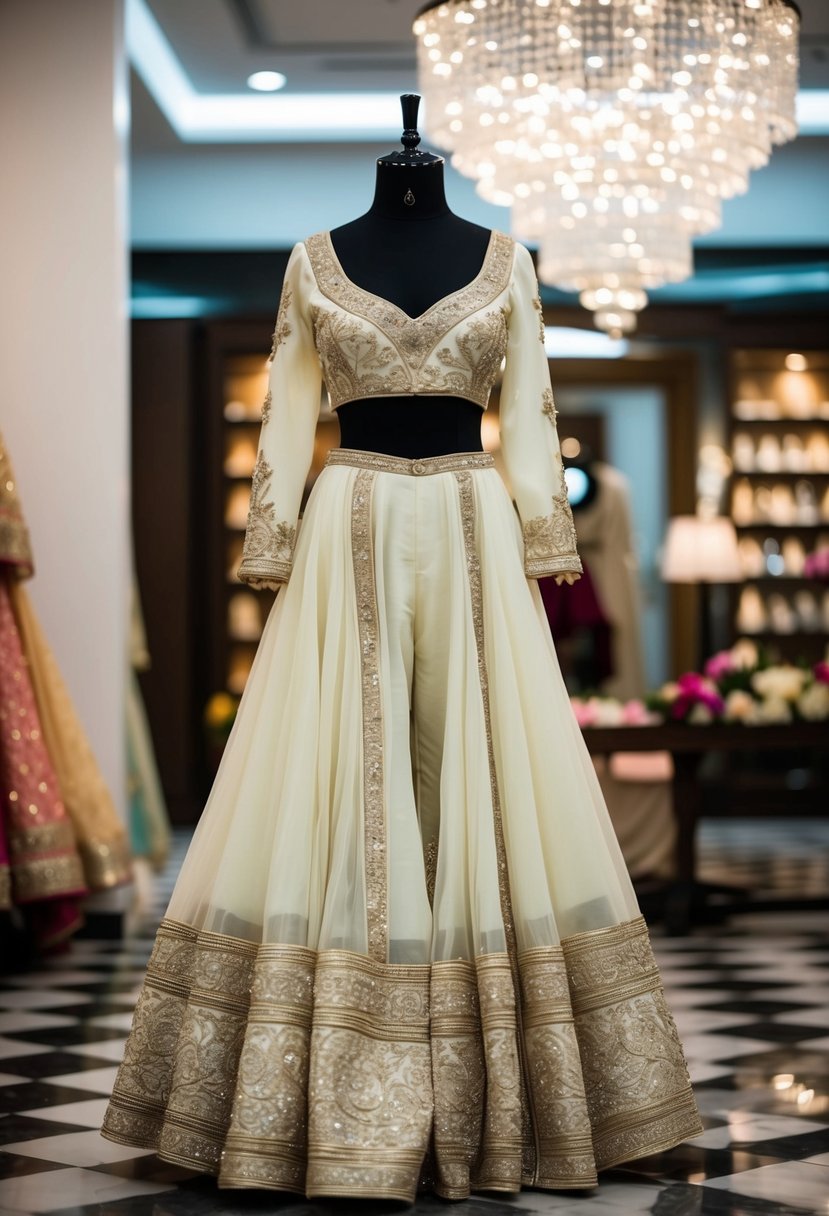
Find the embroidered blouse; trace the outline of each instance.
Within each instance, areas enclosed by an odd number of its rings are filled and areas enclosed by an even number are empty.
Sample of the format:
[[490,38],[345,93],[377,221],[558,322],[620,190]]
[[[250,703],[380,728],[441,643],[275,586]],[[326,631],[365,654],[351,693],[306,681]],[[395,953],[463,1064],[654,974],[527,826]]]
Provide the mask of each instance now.
[[500,395],[500,445],[506,472],[522,525],[526,577],[582,571],[564,479],[538,284],[530,252],[506,233],[492,229],[482,268],[474,279],[415,317],[350,281],[339,262],[328,231],[319,232],[293,245],[285,272],[271,348],[269,374],[239,579],[253,586],[277,586],[290,578],[301,499],[312,457],[323,377],[333,409],[351,400],[377,396],[455,395],[476,402],[484,411],[506,355]]

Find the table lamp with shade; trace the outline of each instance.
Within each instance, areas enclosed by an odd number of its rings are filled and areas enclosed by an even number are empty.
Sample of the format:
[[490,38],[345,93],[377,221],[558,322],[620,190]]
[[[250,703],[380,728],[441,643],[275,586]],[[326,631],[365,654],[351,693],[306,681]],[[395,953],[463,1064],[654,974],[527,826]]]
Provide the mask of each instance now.
[[670,583],[698,584],[700,588],[700,620],[699,625],[700,667],[713,652],[710,589],[712,585],[741,582],[743,578],[736,534],[732,521],[724,516],[683,515],[670,518],[662,555],[661,570],[663,580]]

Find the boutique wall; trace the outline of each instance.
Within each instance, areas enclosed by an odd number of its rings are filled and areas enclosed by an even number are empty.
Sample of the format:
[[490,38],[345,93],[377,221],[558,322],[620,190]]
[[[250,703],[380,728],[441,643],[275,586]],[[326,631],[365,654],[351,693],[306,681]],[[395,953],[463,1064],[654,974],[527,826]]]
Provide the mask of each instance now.
[[128,106],[122,0],[3,0],[0,11],[0,163],[3,167],[3,221],[0,225],[0,384],[0,419],[13,461],[34,548],[36,574],[30,585],[34,604],[117,805],[125,816],[124,701],[127,655],[129,561],[127,161]]

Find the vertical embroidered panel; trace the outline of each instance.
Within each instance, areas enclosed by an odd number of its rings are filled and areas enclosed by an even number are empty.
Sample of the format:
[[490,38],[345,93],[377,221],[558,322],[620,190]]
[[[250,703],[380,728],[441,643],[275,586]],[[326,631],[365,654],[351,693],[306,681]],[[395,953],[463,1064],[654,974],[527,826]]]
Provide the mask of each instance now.
[[521,1012],[521,993],[517,949],[508,874],[491,724],[488,676],[485,653],[481,572],[475,537],[475,500],[471,474],[467,471],[455,471],[458,485],[478,668],[485,725],[501,909],[516,1005],[517,1036],[520,1056],[520,1084],[524,1175],[534,1180],[538,1159],[537,1124],[530,1107],[532,1092],[527,1077],[528,1070]]
[[363,728],[364,814],[365,869],[368,954],[374,961],[385,962],[387,958],[388,924],[387,870],[387,840],[385,806],[382,703],[379,669],[379,616],[377,607],[371,529],[371,502],[375,476],[373,471],[361,468],[355,475],[352,496],[351,538],[360,645]]

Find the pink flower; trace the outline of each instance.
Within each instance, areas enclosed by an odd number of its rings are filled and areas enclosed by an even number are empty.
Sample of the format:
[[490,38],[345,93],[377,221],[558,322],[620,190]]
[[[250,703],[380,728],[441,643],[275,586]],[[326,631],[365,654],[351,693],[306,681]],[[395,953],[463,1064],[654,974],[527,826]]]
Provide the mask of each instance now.
[[630,700],[624,704],[622,711],[622,722],[626,725],[649,725],[654,719],[654,715],[650,713],[644,704],[641,700]]
[[704,667],[704,671],[706,676],[713,680],[718,680],[735,670],[735,666],[734,659],[730,651],[721,651],[716,654],[707,660]]
[[596,705],[590,701],[585,701],[575,697],[571,699],[572,707],[577,721],[580,728],[588,727],[596,724],[598,713]]
[[813,667],[814,677],[817,682],[822,683],[829,684],[829,662],[824,661],[820,661]]
[[[681,676],[677,682],[680,692],[670,709],[670,717],[681,720],[687,717],[695,706],[703,706],[710,714],[712,718],[720,718],[724,712],[725,704],[712,682],[698,673],[691,672]],[[702,716],[697,713],[697,721]]]

